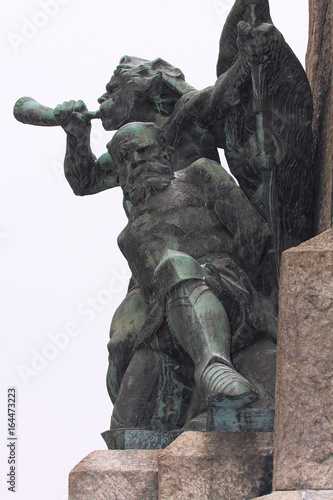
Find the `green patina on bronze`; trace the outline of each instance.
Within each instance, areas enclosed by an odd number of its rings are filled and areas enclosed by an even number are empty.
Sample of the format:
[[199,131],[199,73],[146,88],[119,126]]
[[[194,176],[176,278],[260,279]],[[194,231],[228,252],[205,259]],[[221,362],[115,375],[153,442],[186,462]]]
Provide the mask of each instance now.
[[[270,19],[268,0],[236,0],[221,34],[216,82],[200,92],[187,84],[181,71],[162,59],[152,61],[128,56],[123,56],[100,99],[98,112],[89,112],[82,101],[68,101],[51,110],[28,98],[22,98],[15,105],[14,116],[24,123],[47,126],[61,125],[68,137],[64,166],[66,177],[76,195],[88,195],[121,185],[128,224],[117,241],[133,273],[127,296],[116,312],[111,324],[109,350],[108,390],[114,405],[110,433],[104,437],[110,447],[121,446],[125,429],[168,431],[189,427],[209,408],[213,428],[230,428],[219,412],[225,411],[249,422],[253,414],[253,428],[268,428],[274,403],[275,351],[279,265],[282,251],[312,236],[313,175],[311,160],[311,136],[312,104],[310,89],[303,68]],[[90,120],[99,117],[106,130],[118,130],[108,145],[108,151],[97,159],[90,148]],[[220,165],[217,148],[223,148],[231,171],[239,186]],[[253,405],[246,413],[238,413],[247,405]]]

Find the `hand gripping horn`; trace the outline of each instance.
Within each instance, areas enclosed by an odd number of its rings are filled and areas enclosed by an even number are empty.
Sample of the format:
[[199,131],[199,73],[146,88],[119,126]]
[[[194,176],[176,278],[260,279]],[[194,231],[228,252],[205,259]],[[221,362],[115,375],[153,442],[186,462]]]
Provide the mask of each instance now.
[[[55,118],[54,109],[45,106],[39,103],[30,97],[22,97],[15,103],[13,112],[16,119],[22,123],[40,126],[58,126],[59,124]],[[86,111],[81,114],[84,114],[88,120],[100,118],[100,112],[96,111],[94,112]]]

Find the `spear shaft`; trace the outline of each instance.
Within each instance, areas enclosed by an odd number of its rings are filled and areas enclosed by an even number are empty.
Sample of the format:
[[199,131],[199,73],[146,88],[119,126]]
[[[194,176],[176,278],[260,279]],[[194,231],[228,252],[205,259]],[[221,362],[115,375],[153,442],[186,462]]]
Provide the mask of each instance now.
[[[267,222],[271,230],[273,237],[275,267],[277,285],[279,281],[279,272],[282,249],[281,238],[281,229],[279,203],[276,180],[277,164],[275,154],[276,150],[273,139],[272,130],[272,115],[270,102],[268,96],[265,67],[263,63],[259,63],[250,61],[253,93],[253,111],[256,117],[256,139],[258,154],[258,162],[261,173],[262,187],[263,191],[262,198]],[[255,29],[263,22],[260,1],[250,0],[247,5],[246,14],[246,21]]]

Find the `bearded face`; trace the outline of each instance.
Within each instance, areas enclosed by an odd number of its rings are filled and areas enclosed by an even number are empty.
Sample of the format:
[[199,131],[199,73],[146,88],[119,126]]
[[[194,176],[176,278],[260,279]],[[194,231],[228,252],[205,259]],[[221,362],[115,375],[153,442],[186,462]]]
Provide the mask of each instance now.
[[161,129],[153,123],[132,123],[122,127],[114,136],[107,146],[110,154],[118,170],[120,184],[123,190],[125,199],[129,200],[131,204],[135,206],[143,202],[150,196],[154,195],[168,187],[174,177],[174,174],[170,158],[170,152]]
[[170,185],[171,181],[175,177],[171,166],[156,162],[144,162],[130,172],[126,179],[122,179],[123,176],[120,175],[120,182],[123,187],[124,194],[134,206],[145,201],[150,196],[152,196],[166,189]]

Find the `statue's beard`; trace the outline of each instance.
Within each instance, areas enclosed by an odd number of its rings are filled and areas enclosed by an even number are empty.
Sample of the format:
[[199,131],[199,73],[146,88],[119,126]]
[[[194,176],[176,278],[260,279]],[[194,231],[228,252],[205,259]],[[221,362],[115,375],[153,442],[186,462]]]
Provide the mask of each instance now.
[[149,196],[153,196],[169,187],[171,182],[174,177],[174,173],[172,169],[169,165],[162,164],[155,162],[153,163],[147,162],[136,167],[130,174],[128,181],[129,189],[128,187],[127,194],[130,201],[134,206],[145,201]]

